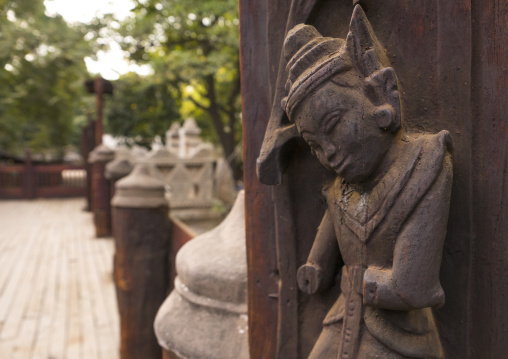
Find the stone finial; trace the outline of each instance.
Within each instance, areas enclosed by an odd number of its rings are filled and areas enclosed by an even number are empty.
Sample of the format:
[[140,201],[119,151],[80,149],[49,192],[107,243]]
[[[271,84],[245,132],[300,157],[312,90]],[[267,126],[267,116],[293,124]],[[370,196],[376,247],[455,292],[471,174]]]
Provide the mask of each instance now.
[[184,123],[182,127],[185,131],[185,134],[188,135],[193,135],[198,136],[201,132],[201,130],[197,125],[196,121],[192,118],[187,118]]
[[128,175],[132,171],[133,167],[129,159],[125,156],[118,156],[118,157],[106,164],[105,175],[107,179],[116,181]]
[[179,157],[184,158],[188,158],[193,149],[200,145],[202,141],[200,137],[201,129],[197,125],[194,119],[188,117],[185,121],[182,127],[179,132],[180,136],[179,149]]
[[131,156],[135,162],[143,161],[146,156],[147,156],[148,152],[148,150],[144,147],[136,145],[134,147],[133,145],[131,152]]
[[194,148],[189,151],[188,158],[191,159],[213,160],[213,146],[209,143],[201,143]]
[[247,334],[247,278],[245,236],[244,194],[242,190],[238,196],[234,206],[227,218],[216,228],[197,237],[184,245],[177,255],[176,265],[178,276],[175,280],[175,288],[159,310],[155,322],[155,331],[161,346],[183,358],[232,359],[244,359],[249,358]]
[[114,159],[115,155],[115,152],[110,148],[102,144],[94,148],[94,150],[90,152],[88,160],[89,163],[104,162],[108,162]]
[[172,153],[168,150],[166,148],[162,147],[147,154],[145,162],[147,163],[154,164],[164,164],[170,162],[175,162],[178,158]]
[[116,193],[112,200],[112,205],[117,207],[140,208],[154,208],[168,205],[164,195],[165,192],[164,185],[160,180],[154,177],[151,173],[150,165],[146,164],[137,164],[130,175],[118,181],[115,186],[116,190]]
[[178,122],[174,122],[171,126],[166,132],[166,146],[168,150],[174,153],[178,153],[179,143],[179,135],[180,125]]
[[166,138],[178,139],[178,132],[180,128],[180,124],[178,122],[174,122],[166,132]]
[[154,136],[151,146],[152,149],[156,149],[163,148],[164,146],[162,142],[162,139],[160,135],[155,135],[157,136]]

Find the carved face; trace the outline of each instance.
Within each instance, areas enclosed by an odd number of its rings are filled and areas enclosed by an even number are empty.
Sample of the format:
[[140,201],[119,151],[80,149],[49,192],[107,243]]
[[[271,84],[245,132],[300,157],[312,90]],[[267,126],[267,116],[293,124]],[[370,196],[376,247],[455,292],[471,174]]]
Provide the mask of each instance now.
[[365,95],[363,89],[357,76],[347,76],[347,86],[342,83],[328,81],[305,99],[300,105],[293,118],[300,134],[309,145],[312,152],[325,167],[333,171],[351,183],[357,183],[365,181],[376,169],[389,147],[393,135],[379,127],[376,118],[383,112],[370,101]]

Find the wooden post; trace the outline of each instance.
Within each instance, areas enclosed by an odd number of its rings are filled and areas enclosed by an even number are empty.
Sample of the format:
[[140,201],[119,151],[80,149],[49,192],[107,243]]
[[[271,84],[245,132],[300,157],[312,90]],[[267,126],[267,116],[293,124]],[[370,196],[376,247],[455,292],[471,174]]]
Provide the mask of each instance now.
[[[94,78],[96,79],[86,81],[85,86],[89,94],[96,94],[96,120],[90,130],[94,133],[90,135],[94,140],[93,146],[98,146],[102,144],[103,126],[103,94],[113,94],[113,86],[111,82],[100,77]],[[93,199],[89,197],[90,198],[89,205],[89,209],[94,210],[93,206],[94,204]],[[87,170],[87,177],[93,177],[92,170]],[[89,189],[93,190],[93,187],[89,181],[88,183],[90,184]],[[88,153],[84,150],[84,159]]]
[[169,280],[168,252],[170,243],[169,238],[169,227],[168,206],[164,196],[164,184],[150,175],[148,164],[138,164],[130,175],[117,182],[115,195],[112,201],[114,211],[115,243],[114,274],[120,318],[121,339],[120,346],[120,359],[160,359],[162,354],[154,333],[153,324],[157,312],[167,295]]
[[[286,162],[284,182],[271,191],[257,180],[255,168],[266,126],[271,115],[279,116],[281,125],[291,124],[280,106],[286,79],[286,63],[282,56],[282,46],[286,32],[299,23],[312,25],[325,36],[347,38],[354,2],[362,5],[397,77],[400,88],[406,128],[412,131],[437,132],[444,128],[450,132],[454,146],[453,160],[454,170],[450,212],[440,275],[446,298],[445,306],[434,310],[445,356],[452,359],[497,358],[506,356],[508,342],[504,339],[508,330],[508,311],[505,304],[508,299],[508,218],[507,214],[508,178],[506,171],[508,161],[506,119],[508,104],[508,45],[508,32],[504,19],[508,18],[507,2],[474,0],[462,2],[441,0],[408,4],[404,0],[388,1],[364,0],[358,1],[284,0],[260,3],[253,0],[240,0],[242,93],[244,132],[244,149],[249,287],[250,349],[252,358],[289,358],[283,350],[298,350],[298,358],[306,358],[322,328],[322,317],[314,311],[321,306],[327,311],[329,307],[295,288],[294,272],[306,261],[315,233],[317,218],[323,216],[318,204],[308,202],[319,196],[318,182],[324,177],[310,155],[308,146],[294,141],[280,159]],[[289,233],[295,234],[290,245],[283,237]],[[286,303],[297,306],[297,316]],[[291,249],[297,258],[285,256]]]
[[[82,128],[81,141],[81,153],[84,160],[88,159],[90,152],[96,147],[95,140],[95,121],[92,121],[90,117],[86,126]],[[91,170],[91,165],[87,160],[85,164],[86,174],[86,198],[87,202],[84,210],[89,211],[93,211],[92,204],[92,198],[91,181],[92,177]]]
[[95,137],[95,141],[96,145],[102,144],[103,126],[103,105],[104,79],[100,77],[94,78],[94,92],[96,95],[96,114]]
[[36,192],[36,180],[35,175],[36,175],[34,166],[32,162],[30,150],[26,148],[25,155],[25,164],[23,174],[23,197],[27,199],[31,199],[35,198]]
[[240,0],[241,52],[242,109],[243,127],[245,199],[246,217],[246,234],[248,282],[249,345],[251,358],[275,358],[278,314],[278,274],[275,237],[274,208],[272,202],[272,189],[259,183],[256,173],[256,162],[270,114],[269,79],[271,75],[267,60],[269,55],[266,43],[267,36],[266,11],[267,3],[250,0]]
[[96,113],[95,130],[94,134],[96,145],[100,145],[102,143],[103,127],[103,104],[104,94],[113,94],[113,86],[111,82],[102,78],[103,77],[98,77],[94,79],[85,81],[85,85],[88,93],[96,95]]
[[110,186],[109,180],[105,176],[105,165],[114,158],[114,151],[103,145],[98,145],[90,154],[89,161],[92,165],[92,205],[94,216],[94,221],[97,237],[106,237],[111,235],[111,225]]

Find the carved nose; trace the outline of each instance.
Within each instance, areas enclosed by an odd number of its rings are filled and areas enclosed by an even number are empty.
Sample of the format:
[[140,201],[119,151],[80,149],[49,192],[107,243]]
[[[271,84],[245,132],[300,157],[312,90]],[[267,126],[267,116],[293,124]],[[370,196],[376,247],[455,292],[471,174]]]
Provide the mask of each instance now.
[[324,148],[325,154],[327,161],[331,163],[335,157],[336,155],[336,150],[334,146],[330,144],[326,144],[326,145]]

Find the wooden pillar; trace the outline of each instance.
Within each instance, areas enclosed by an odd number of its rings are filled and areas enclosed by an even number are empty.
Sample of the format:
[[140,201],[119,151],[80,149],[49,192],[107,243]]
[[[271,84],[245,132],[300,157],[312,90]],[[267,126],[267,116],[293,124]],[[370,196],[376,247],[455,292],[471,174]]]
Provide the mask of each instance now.
[[[397,76],[401,92],[405,126],[413,132],[449,130],[454,144],[454,174],[447,237],[445,242],[440,277],[446,296],[446,305],[434,311],[446,358],[456,359],[499,358],[506,356],[508,343],[505,339],[508,331],[508,255],[508,217],[507,213],[508,179],[507,123],[508,103],[508,34],[507,30],[508,6],[507,2],[478,0],[421,2],[361,0],[356,2],[361,4]],[[280,99],[274,96],[287,79],[277,80],[287,64],[280,60],[285,32],[301,21],[313,25],[325,36],[346,38],[354,2],[330,0],[286,0],[261,2],[252,0],[240,0],[242,90],[249,289],[250,349],[252,358],[288,358],[283,355],[285,348],[298,351],[297,358],[305,358],[321,329],[320,320],[314,309],[326,303],[294,290],[294,273],[305,260],[315,233],[316,218],[321,216],[319,205],[308,201],[320,195],[315,183],[325,176],[315,165],[307,147],[294,142],[283,155],[286,164],[284,182],[272,190],[258,182],[255,168],[266,127],[274,108],[280,107]],[[281,237],[295,234],[291,249],[280,245]],[[290,311],[283,299],[297,306],[297,315]],[[291,251],[297,255],[292,259],[280,254]]]
[[101,77],[97,77],[94,81],[94,92],[96,95],[96,116],[95,137],[95,141],[96,145],[102,144],[103,126],[103,107],[104,81]]
[[[89,118],[88,124],[82,128],[81,139],[81,154],[84,160],[88,159],[90,152],[96,147],[95,140],[95,121],[93,121]],[[87,160],[85,164],[86,176],[86,207],[83,209],[87,211],[92,211],[92,202],[91,179],[92,178],[91,171],[91,165]]]
[[[88,93],[96,95],[96,119],[87,131],[87,145],[93,143],[93,147],[102,145],[103,127],[103,108],[104,94],[113,94],[113,86],[111,82],[100,77],[94,78],[96,79],[86,81],[85,83]],[[90,195],[88,204],[88,208],[93,211],[94,200],[91,197],[94,192],[92,181],[93,180],[89,179],[87,183],[89,184]],[[92,168],[87,168],[87,177],[92,178],[93,177]],[[83,154],[85,159],[88,154],[85,149]],[[88,131],[92,131],[93,133],[88,132]],[[109,207],[109,200],[108,205]]]
[[267,33],[266,15],[267,7],[266,2],[240,0],[241,42],[240,50],[241,58],[242,106],[244,157],[244,169],[246,224],[246,233],[248,280],[249,345],[251,358],[275,358],[278,315],[278,272],[276,256],[275,235],[274,208],[271,202],[272,194],[271,188],[259,183],[256,173],[256,160],[259,154],[263,137],[270,114],[271,99],[267,81],[271,76],[267,60],[268,50],[266,45]]
[[88,80],[84,83],[88,93],[96,95],[96,116],[94,136],[95,137],[96,145],[100,145],[102,143],[103,127],[103,108],[104,94],[113,94],[113,86],[111,82],[102,78],[103,77],[98,77],[92,80]]
[[115,245],[114,274],[120,318],[120,359],[161,359],[162,353],[154,333],[153,324],[157,311],[168,293],[169,277],[168,251],[170,247],[168,206],[164,196],[164,186],[162,182],[151,176],[148,165],[138,163],[130,175],[117,182],[115,195],[112,201],[114,209]]
[[91,182],[92,192],[92,203],[94,222],[97,237],[106,237],[111,235],[111,226],[110,185],[109,181],[105,176],[105,170],[106,164],[114,158],[114,151],[103,145],[99,145],[90,153],[89,162],[92,166],[91,171],[92,178]]
[[472,147],[471,160],[474,167],[471,191],[472,195],[473,221],[475,232],[471,245],[471,262],[469,268],[471,286],[468,301],[470,306],[468,343],[470,347],[469,358],[506,358],[508,350],[508,263],[508,119],[508,2],[499,0],[491,1],[472,0],[471,4],[472,18],[472,57],[473,65],[470,72],[472,77],[472,120],[471,127]]

